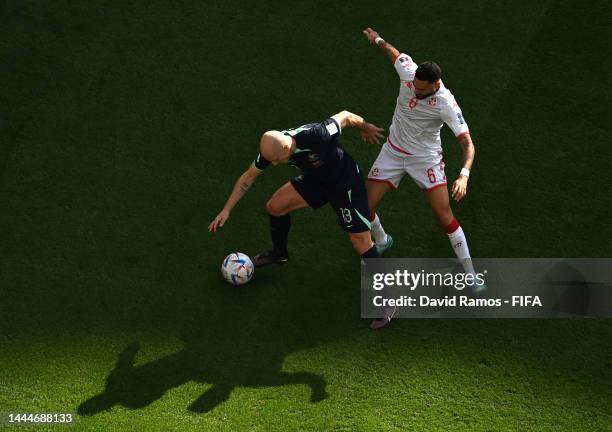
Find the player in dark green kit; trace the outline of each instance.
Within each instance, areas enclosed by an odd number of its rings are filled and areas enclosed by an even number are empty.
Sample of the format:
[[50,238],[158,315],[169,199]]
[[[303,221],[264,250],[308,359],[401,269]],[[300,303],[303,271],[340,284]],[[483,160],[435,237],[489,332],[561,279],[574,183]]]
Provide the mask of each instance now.
[[340,224],[348,233],[354,248],[361,255],[370,254],[374,243],[368,238],[370,225],[368,218],[367,199],[364,181],[358,166],[351,156],[343,149],[337,139],[344,127],[355,127],[360,129],[363,140],[372,143],[379,143],[383,130],[367,122],[361,117],[347,111],[343,111],[320,123],[307,124],[294,129],[280,131],[267,131],[262,137],[260,143],[260,151],[255,160],[237,181],[230,196],[222,210],[209,226],[209,231],[214,231],[225,223],[233,207],[252,185],[261,171],[269,165],[289,164],[300,169],[302,173],[278,189],[266,204],[266,209],[270,217],[273,249],[256,256],[252,262],[259,267],[274,263],[284,263],[288,261],[287,239],[290,226],[290,212],[301,208],[310,207],[316,209],[329,202],[338,214]]
[[[209,231],[215,231],[226,223],[232,209],[253,184],[260,173],[269,165],[289,164],[300,169],[303,173],[281,186],[272,196],[265,206],[269,216],[273,248],[254,257],[253,264],[259,267],[275,263],[284,265],[289,259],[287,244],[291,221],[290,212],[307,207],[316,209],[329,202],[337,213],[340,225],[347,231],[354,249],[363,259],[380,257],[371,239],[365,183],[357,163],[341,146],[338,138],[345,127],[358,127],[363,140],[370,143],[380,143],[383,129],[365,121],[362,117],[347,111],[343,111],[319,123],[307,124],[294,129],[265,132],[260,141],[260,151],[255,160],[237,181],[224,207],[209,225]],[[390,321],[390,317],[373,321],[371,327],[380,329]]]

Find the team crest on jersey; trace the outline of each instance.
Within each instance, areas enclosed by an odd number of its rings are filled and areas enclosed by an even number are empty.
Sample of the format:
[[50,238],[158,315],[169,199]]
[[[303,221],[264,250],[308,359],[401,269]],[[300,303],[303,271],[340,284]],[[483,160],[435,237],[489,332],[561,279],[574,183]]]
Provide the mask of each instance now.
[[377,168],[373,168],[370,174],[371,177],[378,177],[379,175],[379,169]]
[[409,104],[409,108],[411,109],[413,109],[417,106],[418,102],[418,98],[414,97],[410,99]]
[[437,99],[436,97],[432,97],[428,100],[428,104],[433,107],[434,106],[437,104]]
[[309,162],[314,166],[317,167],[321,166],[323,163],[324,162],[320,160],[317,154],[313,153],[309,153],[307,157]]

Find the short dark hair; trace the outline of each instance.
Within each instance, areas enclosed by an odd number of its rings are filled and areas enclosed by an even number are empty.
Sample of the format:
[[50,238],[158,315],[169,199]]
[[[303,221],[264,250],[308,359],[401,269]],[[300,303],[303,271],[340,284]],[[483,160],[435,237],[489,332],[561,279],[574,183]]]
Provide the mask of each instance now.
[[430,83],[434,83],[440,79],[442,74],[441,68],[434,62],[430,61],[427,61],[420,64],[417,69],[415,75],[416,78],[422,81],[426,81]]

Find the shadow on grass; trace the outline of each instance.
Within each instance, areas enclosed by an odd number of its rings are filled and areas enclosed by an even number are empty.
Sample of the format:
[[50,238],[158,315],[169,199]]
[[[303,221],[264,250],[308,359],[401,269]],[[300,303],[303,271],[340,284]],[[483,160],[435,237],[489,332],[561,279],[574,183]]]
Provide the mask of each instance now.
[[323,302],[333,308],[342,298],[338,291],[320,290],[319,295],[314,295],[308,286],[293,287],[279,294],[279,287],[266,287],[272,279],[269,274],[262,273],[249,287],[211,290],[217,294],[211,294],[218,306],[213,307],[202,298],[195,301],[175,316],[182,321],[180,335],[184,345],[182,349],[165,357],[142,364],[135,361],[141,345],[136,342],[129,344],[119,355],[114,368],[107,377],[104,391],[82,403],[77,409],[80,415],[93,415],[118,405],[133,409],[143,408],[160,398],[169,390],[191,381],[213,385],[187,407],[191,412],[206,413],[227,400],[236,387],[271,387],[291,385],[306,385],[310,390],[310,401],[314,403],[327,399],[326,380],[322,375],[302,370],[285,372],[282,367],[286,357],[294,352],[319,345],[355,331],[355,322],[341,313],[322,321],[320,313]]
[[121,352],[114,369],[107,378],[104,392],[82,403],[78,409],[79,414],[92,415],[108,409],[118,404],[133,409],[143,408],[163,396],[166,391],[191,381],[212,383],[213,385],[189,406],[190,411],[201,413],[208,412],[229,398],[233,389],[238,386],[255,387],[281,386],[295,384],[305,384],[311,388],[311,402],[320,402],[328,396],[325,390],[326,382],[322,376],[308,372],[284,372],[280,371],[282,359],[274,363],[269,357],[261,357],[254,365],[252,357],[248,362],[249,366],[238,369],[227,368],[226,364],[218,364],[205,363],[206,353],[198,348],[190,347],[165,357],[140,366],[134,366],[134,360],[139,348],[138,343],[132,343]]

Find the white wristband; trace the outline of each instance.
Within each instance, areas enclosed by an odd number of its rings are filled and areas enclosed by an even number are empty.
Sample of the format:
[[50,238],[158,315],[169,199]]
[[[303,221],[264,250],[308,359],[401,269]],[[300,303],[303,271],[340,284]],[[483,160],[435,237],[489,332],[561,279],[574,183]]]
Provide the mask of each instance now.
[[376,45],[380,45],[381,42],[385,42],[385,40],[384,39],[380,37],[376,37],[374,43],[375,41]]
[[470,170],[464,167],[464,168],[461,169],[460,174],[461,175],[466,176],[464,177],[469,178],[470,174]]

